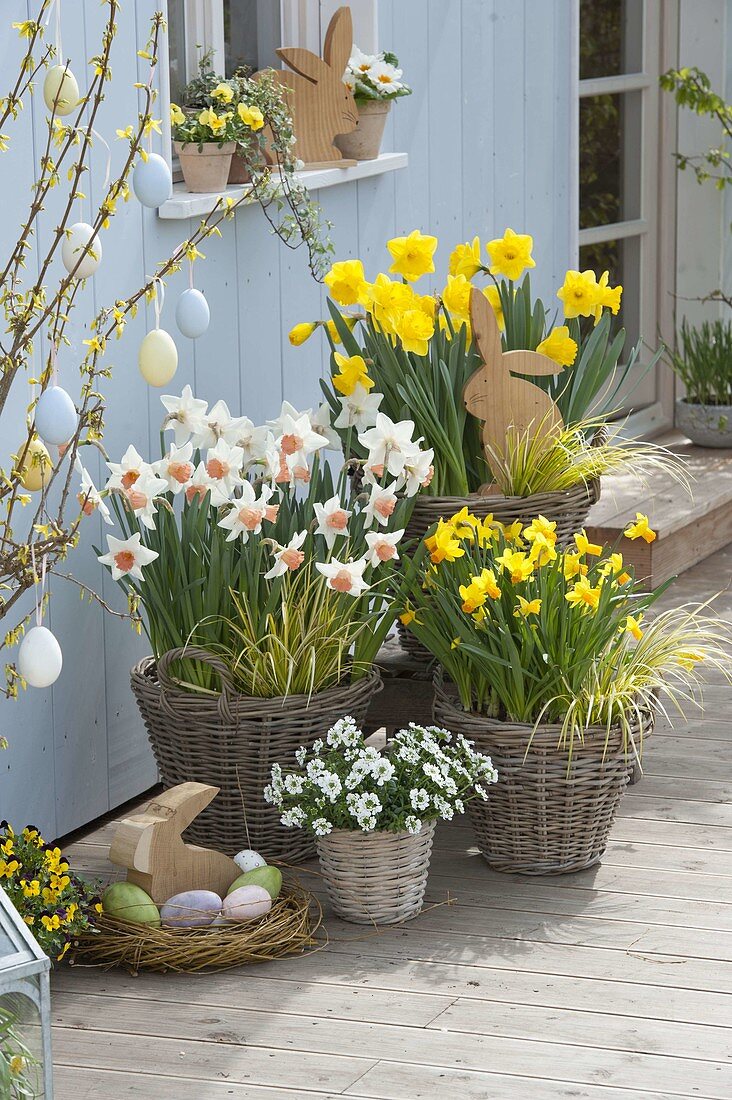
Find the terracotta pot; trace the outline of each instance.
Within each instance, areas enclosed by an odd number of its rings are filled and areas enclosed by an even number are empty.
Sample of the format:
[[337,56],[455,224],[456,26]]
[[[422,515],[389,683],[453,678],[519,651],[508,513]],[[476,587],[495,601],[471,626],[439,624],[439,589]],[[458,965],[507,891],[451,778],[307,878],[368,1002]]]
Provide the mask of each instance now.
[[345,158],[361,161],[375,159],[379,156],[380,149],[387,117],[391,107],[391,100],[370,100],[357,103],[359,121],[356,128],[353,132],[336,136],[335,143]]
[[200,145],[193,143],[184,145],[176,141],[173,146],[178,155],[186,186],[190,193],[218,193],[226,189],[233,154],[236,148],[235,142],[228,142],[222,145],[213,142]]

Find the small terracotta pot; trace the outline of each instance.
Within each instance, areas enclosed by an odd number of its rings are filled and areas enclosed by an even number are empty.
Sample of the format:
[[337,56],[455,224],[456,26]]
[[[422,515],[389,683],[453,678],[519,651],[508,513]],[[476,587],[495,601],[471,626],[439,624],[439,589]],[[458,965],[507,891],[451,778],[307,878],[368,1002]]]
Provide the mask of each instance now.
[[185,183],[189,192],[196,193],[221,192],[226,188],[233,155],[236,149],[235,142],[228,142],[222,145],[212,142],[199,145],[195,143],[183,144],[175,141],[174,148],[179,157]]
[[375,159],[379,156],[386,120],[391,107],[391,100],[369,100],[357,103],[359,121],[356,128],[353,132],[336,136],[335,143],[345,158],[361,161]]

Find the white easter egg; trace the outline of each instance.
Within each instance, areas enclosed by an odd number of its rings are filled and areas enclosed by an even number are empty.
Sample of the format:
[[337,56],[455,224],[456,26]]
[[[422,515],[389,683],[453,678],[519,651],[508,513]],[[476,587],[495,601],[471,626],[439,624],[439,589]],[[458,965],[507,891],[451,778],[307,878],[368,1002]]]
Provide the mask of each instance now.
[[87,223],[79,222],[72,225],[67,231],[62,244],[61,256],[64,266],[69,273],[74,273],[75,278],[82,279],[88,278],[95,273],[102,259],[102,247],[100,237],[96,237],[91,246],[91,251],[85,254],[79,265],[79,260],[85,248],[89,243],[94,233],[93,227]]
[[72,72],[65,65],[57,65],[49,69],[44,80],[43,95],[47,108],[60,116],[66,116],[72,113],[79,103],[80,96],[78,83]]
[[223,900],[223,916],[229,921],[246,922],[263,916],[272,908],[272,899],[267,890],[259,886],[252,885],[241,887],[234,891]]
[[177,327],[184,336],[193,339],[197,338],[204,334],[208,328],[210,320],[210,310],[206,299],[201,291],[191,288],[184,291],[180,296],[177,302],[175,316]]
[[78,421],[76,409],[69,395],[61,386],[50,386],[39,397],[35,410],[35,431],[45,443],[58,446],[68,443],[75,433]]
[[147,161],[140,159],[135,166],[132,177],[132,188],[137,199],[143,206],[154,208],[161,206],[172,195],[172,177],[170,169],[163,157],[155,153],[149,153]]
[[140,346],[138,357],[139,370],[145,380],[152,386],[159,387],[167,384],[172,378],[177,370],[178,360],[178,352],[172,336],[166,331],[162,329],[153,329],[145,336]]
[[235,864],[239,867],[242,872],[247,872],[262,866],[266,866],[266,861],[260,854],[253,850],[247,849],[239,852],[233,857]]
[[63,660],[60,646],[52,632],[44,626],[34,626],[24,637],[18,653],[18,670],[21,676],[31,687],[44,688],[53,684],[61,674]]

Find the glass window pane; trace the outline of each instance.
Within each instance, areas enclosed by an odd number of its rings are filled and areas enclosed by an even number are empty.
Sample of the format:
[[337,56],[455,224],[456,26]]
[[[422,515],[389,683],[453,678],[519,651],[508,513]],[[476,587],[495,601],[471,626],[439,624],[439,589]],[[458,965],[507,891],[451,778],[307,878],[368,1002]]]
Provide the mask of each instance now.
[[233,75],[237,69],[244,68],[251,71],[279,64],[274,50],[280,45],[280,28],[279,5],[265,0],[224,0],[225,73],[227,77]]
[[643,71],[642,56],[643,0],[580,0],[580,79],[589,79]]
[[642,91],[586,97],[580,100],[580,228],[589,228],[641,217],[640,199],[642,139],[641,124]]
[[180,94],[187,81],[185,60],[186,54],[185,31],[185,0],[168,0],[168,13],[167,17],[168,29],[170,85],[170,93],[172,102],[180,102]]

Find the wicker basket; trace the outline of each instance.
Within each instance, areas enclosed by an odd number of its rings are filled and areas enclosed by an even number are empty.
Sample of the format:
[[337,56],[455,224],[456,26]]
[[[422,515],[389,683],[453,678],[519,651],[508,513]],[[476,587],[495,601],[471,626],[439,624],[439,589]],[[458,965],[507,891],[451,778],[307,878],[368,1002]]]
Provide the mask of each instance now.
[[[346,713],[352,716],[360,727],[365,721],[370,701],[382,685],[376,667],[360,680],[324,690],[310,697],[299,695],[266,699],[235,694],[225,665],[205,650],[192,647],[168,651],[157,663],[149,656],[132,668],[131,683],[165,787],[171,787],[188,780],[217,785],[221,791],[185,832],[186,839],[231,854],[252,846],[269,861],[296,863],[315,855],[311,838],[302,831],[281,826],[278,811],[263,801],[262,791],[270,781],[271,766],[274,762],[293,764],[292,755],[300,745],[310,746]],[[170,665],[183,657],[209,663],[220,675],[221,694],[198,694],[180,689],[171,678]]]
[[[634,757],[625,754],[621,730],[592,729],[586,732],[583,743],[575,745],[570,762],[567,751],[558,747],[559,725],[534,726],[507,722],[464,711],[439,674],[435,677],[435,721],[474,740],[478,750],[489,755],[498,772],[498,782],[490,788],[487,802],[475,799],[469,803],[469,812],[479,849],[492,869],[512,873],[549,875],[581,870],[601,861],[618,804],[633,771]],[[642,737],[649,736],[653,725],[650,713],[643,725]],[[640,743],[641,729],[632,732],[636,746]]]
[[393,924],[412,919],[420,912],[426,887],[435,823],[422,825],[419,835],[378,831],[371,833],[343,830],[335,830],[327,836],[318,838],[316,842],[320,865],[329,900],[335,912],[344,919],[357,924]]

